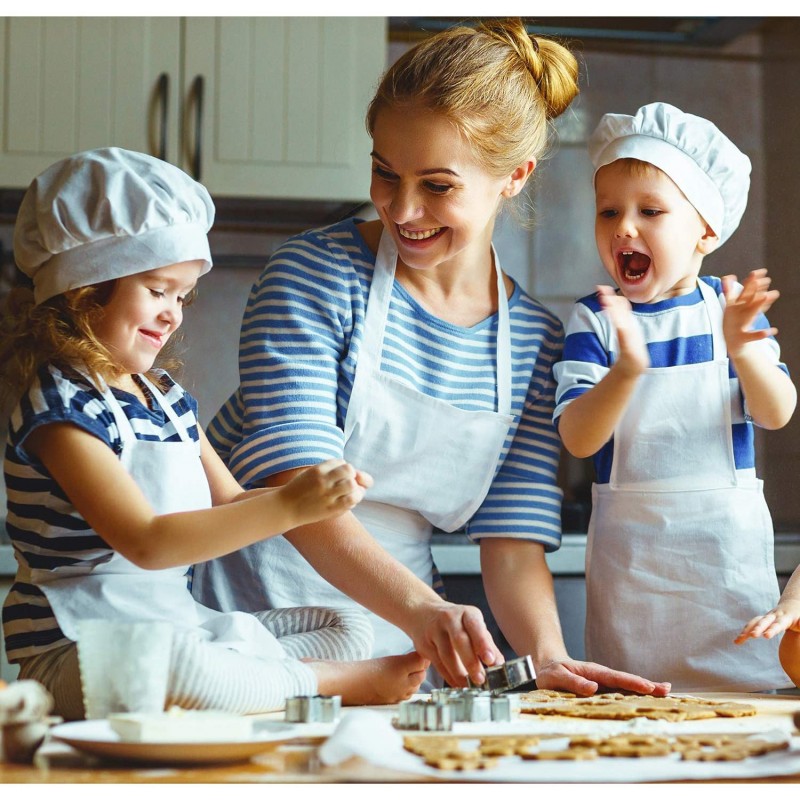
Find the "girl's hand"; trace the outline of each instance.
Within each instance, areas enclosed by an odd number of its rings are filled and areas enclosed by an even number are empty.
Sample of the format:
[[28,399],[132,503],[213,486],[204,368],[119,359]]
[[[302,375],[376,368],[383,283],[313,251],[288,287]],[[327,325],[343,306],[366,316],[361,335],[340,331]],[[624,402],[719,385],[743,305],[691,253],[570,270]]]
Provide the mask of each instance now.
[[614,289],[608,286],[597,286],[597,292],[601,305],[617,334],[619,350],[614,367],[630,376],[637,376],[643,373],[650,365],[649,353],[640,328],[632,312],[630,303],[624,295],[616,293]]
[[764,638],[769,639],[789,629],[800,634],[800,600],[781,600],[774,609],[752,619],[746,624],[734,641],[737,644],[741,644],[751,638]]
[[365,492],[373,483],[372,477],[367,473],[358,470],[342,459],[331,459],[304,470],[278,489],[282,499],[293,509],[296,522],[292,527],[297,527],[341,515],[355,506],[363,499]]
[[753,325],[759,314],[766,313],[780,295],[778,291],[769,289],[771,280],[767,275],[767,269],[759,269],[751,272],[745,280],[742,291],[737,295],[735,289],[736,275],[727,275],[722,278],[722,287],[726,305],[723,315],[723,331],[729,357],[735,358],[741,354],[747,344],[776,335],[777,328],[754,330]]

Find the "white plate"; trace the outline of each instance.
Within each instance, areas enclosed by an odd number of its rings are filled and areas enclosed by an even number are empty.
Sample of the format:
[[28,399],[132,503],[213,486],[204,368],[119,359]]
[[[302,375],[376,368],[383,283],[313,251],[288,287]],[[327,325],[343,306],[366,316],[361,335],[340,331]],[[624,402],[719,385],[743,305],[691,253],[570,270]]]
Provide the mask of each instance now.
[[296,726],[280,722],[256,722],[256,735],[251,740],[227,742],[123,742],[107,720],[89,720],[61,724],[52,728],[50,733],[53,738],[66,743],[80,751],[107,759],[167,764],[228,763],[246,760],[259,753],[272,749],[279,743],[298,738]]

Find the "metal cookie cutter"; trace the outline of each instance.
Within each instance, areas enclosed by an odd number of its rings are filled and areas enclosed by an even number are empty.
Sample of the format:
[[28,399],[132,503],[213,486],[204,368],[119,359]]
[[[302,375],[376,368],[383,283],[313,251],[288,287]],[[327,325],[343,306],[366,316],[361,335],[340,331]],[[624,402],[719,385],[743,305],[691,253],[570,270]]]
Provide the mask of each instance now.
[[496,667],[490,667],[485,670],[486,678],[483,684],[476,685],[470,681],[469,686],[499,694],[534,680],[535,675],[530,655],[510,660]]
[[285,713],[285,721],[298,723],[321,722],[334,722],[338,720],[341,710],[341,696],[332,696],[317,695],[313,696],[297,696],[287,699]]
[[434,731],[451,731],[453,727],[453,708],[448,701],[434,700],[436,701],[412,700],[401,702],[398,707],[398,716],[395,721],[395,727],[407,730]]

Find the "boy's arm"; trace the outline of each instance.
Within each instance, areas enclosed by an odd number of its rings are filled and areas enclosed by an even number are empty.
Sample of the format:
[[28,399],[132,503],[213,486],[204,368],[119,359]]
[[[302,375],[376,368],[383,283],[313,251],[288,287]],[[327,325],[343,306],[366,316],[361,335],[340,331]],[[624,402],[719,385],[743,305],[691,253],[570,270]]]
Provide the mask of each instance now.
[[617,333],[619,348],[618,357],[606,375],[592,388],[569,403],[559,418],[559,433],[566,449],[574,456],[580,458],[592,456],[609,441],[634,392],[639,378],[649,366],[649,357],[643,337],[626,298],[617,294],[609,287],[598,287],[598,293],[601,303]]
[[795,409],[797,397],[796,388],[788,375],[774,364],[765,359],[756,342],[776,334],[776,328],[753,329],[753,324],[758,316],[765,313],[778,298],[779,292],[769,289],[770,282],[765,269],[752,271],[745,281],[741,292],[737,296],[734,290],[735,276],[730,275],[722,278],[723,292],[726,302],[723,320],[723,327],[728,353],[738,377],[747,405],[748,412],[756,424],[766,429],[779,429],[788,423]]

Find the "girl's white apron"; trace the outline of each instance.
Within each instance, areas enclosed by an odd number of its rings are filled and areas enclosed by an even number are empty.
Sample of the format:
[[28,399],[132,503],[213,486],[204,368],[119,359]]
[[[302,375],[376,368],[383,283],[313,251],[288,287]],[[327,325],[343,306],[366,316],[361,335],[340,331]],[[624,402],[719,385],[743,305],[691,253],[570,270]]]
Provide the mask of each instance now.
[[[194,629],[201,638],[219,643],[234,650],[264,658],[285,658],[283,649],[272,634],[251,615],[243,612],[222,613],[206,608],[195,601],[187,587],[187,566],[158,570],[144,570],[117,553],[113,552],[105,561],[60,569],[56,574],[43,570],[33,570],[29,577],[45,594],[65,635],[77,642],[79,622],[85,619],[110,619],[131,622],[153,620],[171,621],[178,629]],[[136,438],[130,421],[109,388],[103,390],[104,399],[113,412],[122,443],[121,462],[134,479],[157,514],[163,514],[211,507],[211,500],[208,482],[201,462],[199,442],[194,441],[160,391],[141,376],[149,390],[181,437],[181,442],[145,441]]]
[[704,281],[698,281],[713,331],[713,361],[703,363],[647,370],[614,434],[614,452],[609,485],[595,485],[586,559],[587,599],[586,658],[656,680],[670,681],[676,691],[751,691],[791,686],[778,661],[778,640],[754,640],[738,647],[732,641],[747,620],[772,608],[779,597],[774,565],[772,524],[759,479],[736,475],[731,432],[731,396],[720,301]]
[[[465,524],[484,500],[490,486],[511,424],[511,359],[508,302],[500,266],[494,253],[499,301],[497,349],[498,411],[466,411],[424,394],[380,370],[381,355],[397,261],[397,250],[389,234],[382,234],[366,311],[364,334],[345,421],[345,459],[374,476],[375,483],[354,513],[379,544],[427,584],[431,586],[433,566],[430,541],[433,526],[452,532]],[[284,537],[276,537],[243,551],[254,574],[261,575],[270,607],[313,605],[348,607],[356,603],[319,576]],[[236,575],[211,562],[195,575],[195,591],[201,599],[207,590],[215,596],[236,603]],[[399,654],[414,649],[411,640],[402,630],[370,613],[376,636],[373,656]]]

